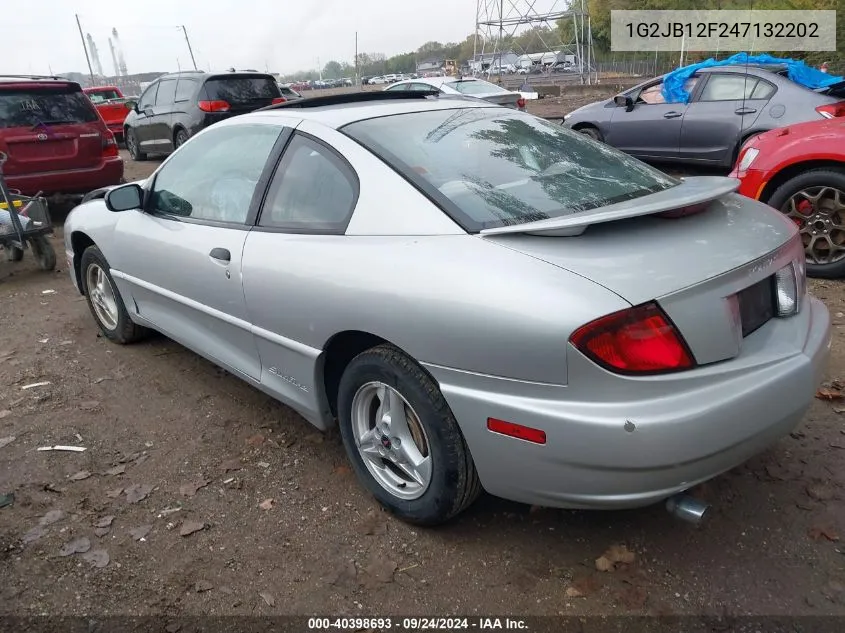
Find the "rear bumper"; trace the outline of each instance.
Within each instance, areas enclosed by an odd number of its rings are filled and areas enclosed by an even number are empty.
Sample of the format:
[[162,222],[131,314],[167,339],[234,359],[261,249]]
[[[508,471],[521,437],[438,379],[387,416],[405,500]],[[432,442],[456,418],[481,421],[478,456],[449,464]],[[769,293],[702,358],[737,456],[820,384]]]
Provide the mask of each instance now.
[[7,182],[9,187],[20,190],[23,195],[33,195],[40,190],[45,194],[53,194],[57,193],[70,194],[84,193],[101,187],[119,184],[124,175],[124,162],[119,156],[103,160],[99,165],[91,168],[7,176]]
[[[781,324],[794,338],[796,351],[775,359],[734,369],[726,368],[731,363],[717,364],[691,378],[671,383],[641,399],[629,397],[637,388],[608,394],[599,401],[576,385],[555,387],[482,376],[435,366],[426,366],[437,380],[463,432],[485,490],[492,494],[519,502],[554,507],[597,509],[629,508],[650,505],[729,470],[770,446],[798,425],[810,404],[825,369],[830,347],[830,318],[824,304],[811,298],[800,314]],[[495,434],[485,428],[488,416],[544,430],[548,443],[539,445]]]

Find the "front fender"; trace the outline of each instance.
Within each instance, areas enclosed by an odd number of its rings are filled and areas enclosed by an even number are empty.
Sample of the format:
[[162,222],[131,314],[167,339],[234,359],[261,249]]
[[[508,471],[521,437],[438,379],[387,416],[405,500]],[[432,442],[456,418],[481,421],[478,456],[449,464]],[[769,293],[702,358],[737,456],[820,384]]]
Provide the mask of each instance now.
[[97,246],[109,262],[113,263],[115,254],[111,245],[114,243],[113,237],[117,221],[118,214],[108,210],[102,197],[112,186],[88,194],[81,204],[75,207],[69,214],[64,224],[64,244],[68,269],[78,290],[82,292],[80,272],[81,255],[92,244]]

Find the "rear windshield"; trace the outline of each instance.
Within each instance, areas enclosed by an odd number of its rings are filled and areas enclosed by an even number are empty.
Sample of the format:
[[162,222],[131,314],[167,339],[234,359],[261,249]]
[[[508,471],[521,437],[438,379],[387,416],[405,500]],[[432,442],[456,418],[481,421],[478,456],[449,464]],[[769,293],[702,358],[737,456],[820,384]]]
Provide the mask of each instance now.
[[471,95],[478,94],[503,93],[510,92],[501,87],[491,83],[481,80],[457,80],[459,81],[445,82],[447,86],[463,94]]
[[467,231],[476,232],[485,229],[565,216],[639,197],[675,186],[679,181],[607,145],[590,140],[578,133],[531,115],[494,108],[467,108],[420,112],[365,120],[345,126],[342,131],[379,156],[422,189]]
[[0,88],[0,128],[31,127],[39,125],[49,125],[73,123],[87,123],[96,121],[98,116],[91,103],[81,90],[63,86],[30,88]]
[[121,99],[122,97],[118,94],[116,90],[112,89],[102,90],[87,93],[89,97],[94,104],[99,103],[110,100]]
[[232,77],[228,78],[211,79],[206,82],[205,89],[209,100],[223,100],[233,104],[241,104],[248,103],[258,100],[265,100],[279,97],[280,93],[278,85],[272,77]]

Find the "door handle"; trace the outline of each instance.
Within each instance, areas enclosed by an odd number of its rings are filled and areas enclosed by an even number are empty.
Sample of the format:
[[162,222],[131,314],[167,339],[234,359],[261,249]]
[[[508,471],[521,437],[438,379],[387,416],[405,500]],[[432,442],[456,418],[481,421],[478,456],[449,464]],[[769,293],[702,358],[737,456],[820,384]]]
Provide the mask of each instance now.
[[683,116],[683,113],[675,111],[671,111],[664,114],[664,118],[668,119],[677,118]]
[[736,114],[740,115],[751,114],[756,112],[757,110],[754,108],[745,107],[735,110]]
[[222,248],[213,248],[209,254],[212,259],[218,260],[224,262],[230,262],[231,258],[231,254],[229,250]]

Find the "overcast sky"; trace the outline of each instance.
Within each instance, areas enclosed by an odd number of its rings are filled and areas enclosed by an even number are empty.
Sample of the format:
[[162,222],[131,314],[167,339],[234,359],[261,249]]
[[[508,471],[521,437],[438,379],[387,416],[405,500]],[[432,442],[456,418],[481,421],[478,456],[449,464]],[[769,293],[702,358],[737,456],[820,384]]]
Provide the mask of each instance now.
[[416,49],[426,41],[459,41],[475,30],[476,0],[0,0],[3,11],[1,48],[2,70],[11,73],[84,72],[88,70],[74,15],[78,12],[84,33],[92,34],[106,75],[114,73],[108,42],[113,26],[118,30],[129,72],[170,71],[190,66],[190,56],[179,26],[186,25],[198,66],[203,69],[246,68],[284,72],[315,68],[331,59],[354,61],[354,33],[358,30],[359,52],[383,52],[389,55]]

